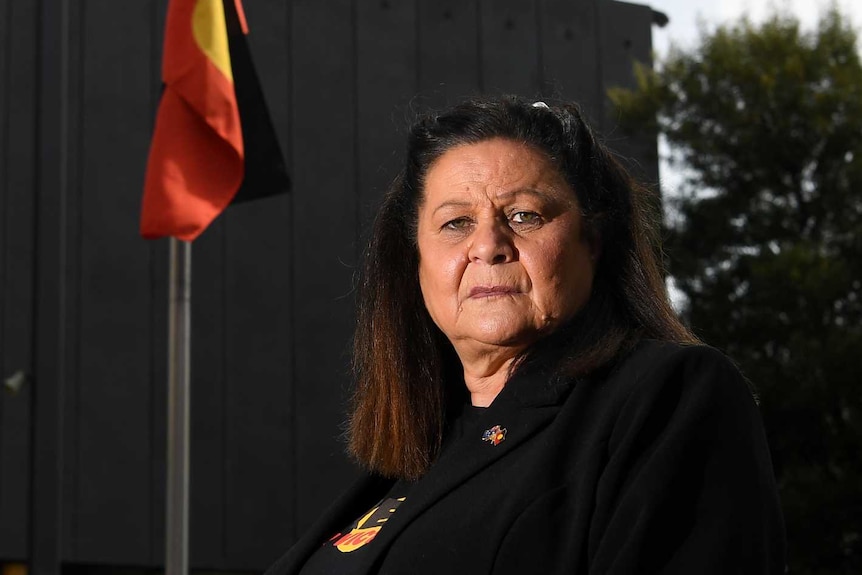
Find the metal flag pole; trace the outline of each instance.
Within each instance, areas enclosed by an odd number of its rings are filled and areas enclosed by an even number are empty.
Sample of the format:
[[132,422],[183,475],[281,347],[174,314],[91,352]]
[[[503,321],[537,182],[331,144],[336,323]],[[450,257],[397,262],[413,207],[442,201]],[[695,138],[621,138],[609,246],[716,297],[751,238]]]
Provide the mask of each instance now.
[[170,242],[169,305],[168,396],[166,533],[166,575],[186,575],[188,571],[189,463],[190,424],[190,333],[191,283],[191,242],[184,242],[172,237]]

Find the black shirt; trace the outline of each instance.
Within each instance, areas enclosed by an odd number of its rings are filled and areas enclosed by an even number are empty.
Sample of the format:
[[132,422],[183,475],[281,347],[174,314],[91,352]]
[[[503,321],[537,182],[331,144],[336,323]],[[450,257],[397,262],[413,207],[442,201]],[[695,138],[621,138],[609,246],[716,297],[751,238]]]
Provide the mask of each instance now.
[[[368,511],[322,543],[320,547],[308,560],[301,570],[301,575],[364,575],[372,572],[385,546],[386,535],[385,524],[401,505],[406,505],[415,483],[403,481],[397,481],[385,496],[370,507]],[[465,427],[482,413],[485,408],[468,405],[464,406],[460,415],[451,422],[443,448],[443,452],[463,437]]]

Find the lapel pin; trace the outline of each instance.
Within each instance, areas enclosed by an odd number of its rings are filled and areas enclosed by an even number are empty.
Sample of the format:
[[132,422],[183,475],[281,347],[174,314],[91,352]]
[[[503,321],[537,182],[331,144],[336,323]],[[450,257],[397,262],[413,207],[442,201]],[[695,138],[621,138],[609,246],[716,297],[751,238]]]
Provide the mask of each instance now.
[[495,426],[487,430],[483,433],[482,440],[490,443],[495,446],[501,443],[506,438],[507,429],[503,428],[499,425],[495,425]]

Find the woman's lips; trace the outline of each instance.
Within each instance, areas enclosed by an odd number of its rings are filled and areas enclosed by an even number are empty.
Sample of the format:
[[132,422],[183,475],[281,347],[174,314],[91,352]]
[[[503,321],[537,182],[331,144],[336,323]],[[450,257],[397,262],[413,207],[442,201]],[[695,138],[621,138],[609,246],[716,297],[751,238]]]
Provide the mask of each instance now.
[[517,288],[506,286],[476,286],[471,289],[469,293],[469,298],[483,298],[506,295],[510,295],[520,293]]

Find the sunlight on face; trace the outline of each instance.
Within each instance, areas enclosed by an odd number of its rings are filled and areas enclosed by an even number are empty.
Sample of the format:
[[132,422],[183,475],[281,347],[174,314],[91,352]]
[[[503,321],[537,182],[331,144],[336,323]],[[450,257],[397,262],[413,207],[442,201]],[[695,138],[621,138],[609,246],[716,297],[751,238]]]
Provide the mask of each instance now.
[[433,320],[453,344],[458,354],[481,352],[482,348],[505,346],[517,352],[574,315],[590,296],[594,271],[591,246],[586,241],[576,197],[564,178],[544,154],[530,146],[505,139],[495,139],[451,148],[432,164],[426,176],[423,201],[418,214],[419,280],[425,304]]

